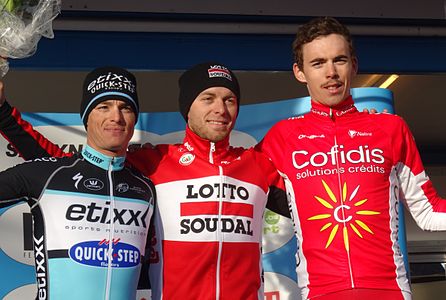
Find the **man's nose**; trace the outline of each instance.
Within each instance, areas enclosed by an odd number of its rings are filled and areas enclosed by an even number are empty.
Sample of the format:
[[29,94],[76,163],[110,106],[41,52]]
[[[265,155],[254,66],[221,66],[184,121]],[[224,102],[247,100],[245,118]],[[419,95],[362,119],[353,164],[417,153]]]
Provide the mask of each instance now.
[[227,110],[225,102],[223,99],[218,99],[218,100],[214,102],[214,111],[220,113],[220,114],[224,114],[226,111]]
[[332,77],[337,78],[338,76],[338,74],[336,65],[334,63],[331,63],[327,64],[327,77],[334,78]]
[[110,111],[111,117],[111,119],[117,122],[119,122],[123,119],[123,115],[121,110],[120,110],[118,106],[113,106]]

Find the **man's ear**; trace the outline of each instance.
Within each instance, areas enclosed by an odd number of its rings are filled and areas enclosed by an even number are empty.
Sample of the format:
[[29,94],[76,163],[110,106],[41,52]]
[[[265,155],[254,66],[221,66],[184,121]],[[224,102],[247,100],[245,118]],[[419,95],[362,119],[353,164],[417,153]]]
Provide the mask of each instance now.
[[294,63],[293,66],[293,72],[296,79],[300,82],[305,84],[307,83],[305,75],[302,70],[298,67],[297,63]]

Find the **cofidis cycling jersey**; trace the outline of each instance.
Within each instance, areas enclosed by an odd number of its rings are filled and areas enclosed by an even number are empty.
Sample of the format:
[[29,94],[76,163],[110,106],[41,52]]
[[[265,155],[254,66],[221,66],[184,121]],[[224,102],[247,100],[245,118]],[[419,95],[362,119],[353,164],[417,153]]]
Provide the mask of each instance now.
[[24,200],[30,205],[33,218],[33,234],[37,284],[37,299],[92,299],[135,299],[141,264],[141,258],[144,254],[149,225],[154,207],[154,188],[151,182],[134,170],[124,167],[124,157],[107,157],[87,146],[80,155],[61,158],[48,157],[26,162],[0,173],[0,206],[8,206]]
[[410,288],[407,273],[398,241],[398,202],[403,201],[420,227],[426,230],[446,230],[446,201],[438,196],[425,172],[413,138],[407,126],[400,117],[388,114],[370,114],[358,112],[350,97],[336,108],[330,108],[313,102],[311,112],[303,116],[281,121],[269,131],[260,145],[261,150],[269,156],[286,181],[297,237],[300,242],[298,262],[298,282],[302,289],[304,300],[330,293],[355,288],[379,289],[400,291],[401,299],[410,299]]

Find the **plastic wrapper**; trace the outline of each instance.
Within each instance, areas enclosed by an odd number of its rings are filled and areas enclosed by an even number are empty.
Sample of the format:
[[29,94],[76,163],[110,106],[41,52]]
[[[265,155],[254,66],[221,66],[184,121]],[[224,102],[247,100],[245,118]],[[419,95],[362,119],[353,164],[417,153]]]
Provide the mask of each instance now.
[[36,51],[38,42],[42,36],[53,39],[54,35],[52,28],[52,22],[60,12],[61,6],[61,0],[0,0],[0,77],[3,77],[9,69],[8,58],[25,58],[33,55]]

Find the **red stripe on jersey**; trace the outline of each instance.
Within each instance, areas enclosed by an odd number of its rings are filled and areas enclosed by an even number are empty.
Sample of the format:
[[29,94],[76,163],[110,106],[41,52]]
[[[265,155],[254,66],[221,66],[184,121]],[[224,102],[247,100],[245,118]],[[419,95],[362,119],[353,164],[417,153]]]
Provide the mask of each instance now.
[[[218,215],[219,207],[219,202],[190,202],[188,203],[181,203],[181,216],[206,215]],[[248,217],[253,218],[253,207],[251,204],[223,202],[222,205],[222,215],[231,215]]]

